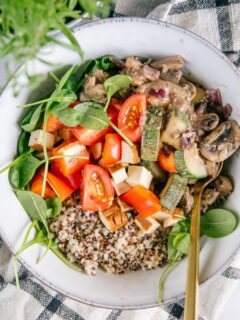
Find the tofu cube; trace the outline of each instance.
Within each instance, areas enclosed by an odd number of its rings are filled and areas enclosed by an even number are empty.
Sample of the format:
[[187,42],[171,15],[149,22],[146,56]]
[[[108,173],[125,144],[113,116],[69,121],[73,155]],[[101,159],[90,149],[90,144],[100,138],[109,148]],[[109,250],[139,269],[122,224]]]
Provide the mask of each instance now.
[[108,169],[116,185],[124,181],[128,178],[128,176],[126,172],[126,168],[121,164],[116,164]]
[[[44,131],[41,129],[40,129],[32,132],[30,138],[28,146],[33,149],[38,151],[42,151],[43,149],[43,143]],[[46,132],[46,146],[48,150],[54,149],[53,148],[55,141],[55,135],[51,133]]]
[[131,147],[129,144],[124,141],[121,142],[122,151],[121,162],[124,163],[136,164],[140,162],[140,159],[138,149],[136,145],[135,144]]
[[[171,227],[178,222],[184,220],[184,216],[183,209],[179,208],[176,208],[171,216],[167,218],[163,221],[163,226],[164,228]],[[182,219],[181,217],[182,215]]]
[[153,176],[150,171],[148,171],[145,167],[141,166],[129,166],[128,171],[128,179],[126,180],[129,185],[132,186],[140,185],[145,187],[145,188],[149,189]]
[[114,180],[112,180],[112,183],[114,188],[117,195],[119,196],[125,193],[131,189],[131,186],[127,183],[126,182],[122,182],[119,184],[115,184]]
[[128,221],[128,219],[125,213],[121,211],[120,207],[118,205],[114,204],[111,208],[108,209],[103,211],[99,211],[99,217],[102,222],[105,226],[110,232],[114,232],[119,229],[123,227]]
[[156,213],[151,216],[152,217],[158,221],[162,222],[163,221],[168,218],[169,218],[173,215],[173,211],[170,211],[164,208],[164,207],[160,207],[162,208]]
[[121,209],[121,211],[125,212],[129,212],[133,210],[134,210],[134,208],[130,206],[125,202],[118,198],[117,199],[117,203]]
[[139,215],[135,217],[135,222],[142,232],[145,234],[153,233],[155,231],[160,227],[160,225],[156,220],[151,217],[146,218],[140,215]]

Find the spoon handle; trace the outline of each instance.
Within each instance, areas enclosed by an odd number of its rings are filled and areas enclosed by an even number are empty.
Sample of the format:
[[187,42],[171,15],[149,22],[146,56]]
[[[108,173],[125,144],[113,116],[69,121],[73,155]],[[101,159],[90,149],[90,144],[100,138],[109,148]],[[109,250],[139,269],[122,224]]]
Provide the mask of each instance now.
[[200,204],[201,196],[199,192],[194,194],[194,208],[192,212],[191,224],[190,233],[190,243],[188,260],[188,264],[187,279],[185,301],[184,320],[197,320],[198,316],[198,299],[199,277],[199,264],[200,230]]

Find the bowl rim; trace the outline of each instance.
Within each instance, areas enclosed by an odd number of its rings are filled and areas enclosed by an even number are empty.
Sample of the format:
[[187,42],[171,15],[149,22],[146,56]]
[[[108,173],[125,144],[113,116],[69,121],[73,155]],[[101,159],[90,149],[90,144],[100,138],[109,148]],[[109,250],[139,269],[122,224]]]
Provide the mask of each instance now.
[[[113,17],[105,19],[98,20],[84,24],[72,27],[72,31],[75,33],[83,29],[90,28],[105,24],[114,23],[136,22],[158,25],[176,30],[188,35],[191,37],[196,39],[201,42],[212,50],[224,60],[237,75],[240,79],[240,71],[226,55],[225,55],[216,47],[207,40],[191,31],[187,30],[182,27],[164,21],[160,21],[152,19],[147,18],[135,17]],[[32,269],[25,261],[22,257],[18,257],[17,261],[26,268],[32,276],[36,277],[36,279],[40,280],[43,284],[57,292],[77,302],[83,303],[94,307],[98,307],[106,309],[121,310],[132,310],[152,308],[161,306],[156,302],[131,306],[127,305],[123,305],[113,306],[109,304],[100,303],[80,298],[70,293],[55,287],[55,285],[43,277],[37,272]],[[204,287],[215,280],[232,262],[240,252],[240,242],[238,247],[229,260],[215,272],[215,274],[210,277],[203,282],[199,285],[200,289]],[[180,300],[184,299],[185,293],[183,293],[164,300],[161,305],[165,304],[174,303]],[[13,256],[15,254],[14,250],[8,240],[4,237],[4,233],[0,226],[0,235],[8,249]],[[4,92],[11,82],[11,78],[4,85],[0,94],[0,99],[3,92]],[[64,36],[60,32],[56,34],[56,38],[60,38]],[[16,71],[17,73],[23,66],[19,66]]]

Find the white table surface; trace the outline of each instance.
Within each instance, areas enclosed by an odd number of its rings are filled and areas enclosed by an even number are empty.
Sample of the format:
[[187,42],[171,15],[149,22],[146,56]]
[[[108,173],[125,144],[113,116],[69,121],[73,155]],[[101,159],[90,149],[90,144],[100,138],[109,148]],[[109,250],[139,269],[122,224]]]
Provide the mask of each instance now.
[[[233,293],[232,297],[227,301],[225,306],[223,308],[221,315],[220,315],[218,320],[239,320],[240,318],[239,297],[240,299],[240,281],[238,285],[236,288]],[[0,87],[4,84],[6,80],[6,76],[2,62],[0,62]],[[212,320],[210,319],[209,319],[207,320]]]

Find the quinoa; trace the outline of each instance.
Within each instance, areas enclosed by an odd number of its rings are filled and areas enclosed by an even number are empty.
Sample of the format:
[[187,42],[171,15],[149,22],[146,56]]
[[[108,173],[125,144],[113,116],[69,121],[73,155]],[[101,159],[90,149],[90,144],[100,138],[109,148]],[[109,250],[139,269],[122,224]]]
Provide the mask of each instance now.
[[112,233],[102,224],[96,212],[83,211],[81,206],[79,194],[75,194],[65,201],[61,215],[50,222],[50,229],[56,236],[56,240],[60,249],[66,256],[69,261],[79,263],[87,274],[95,275],[98,267],[109,273],[121,274],[131,270],[139,270],[137,269],[149,270],[164,265],[167,260],[167,237],[157,230],[156,232],[150,234],[144,235],[134,221],[135,213],[127,213],[128,219],[128,223],[122,228]]

